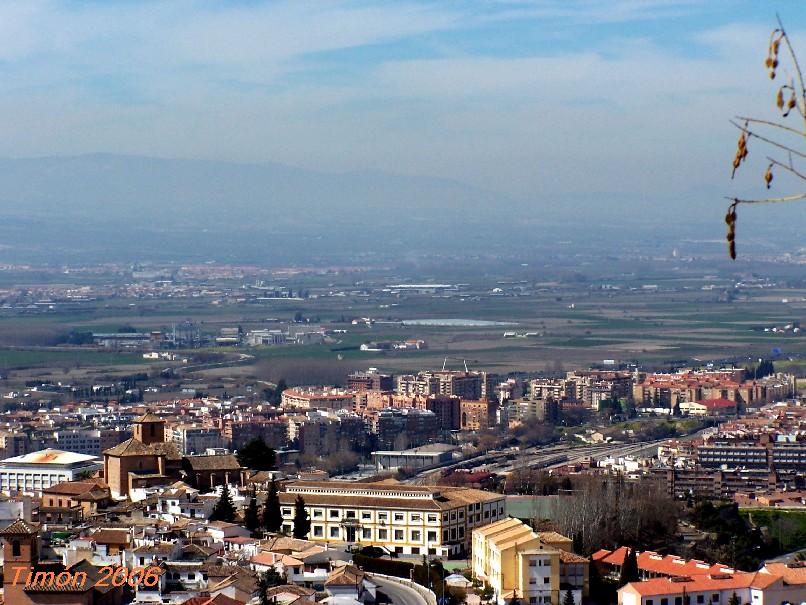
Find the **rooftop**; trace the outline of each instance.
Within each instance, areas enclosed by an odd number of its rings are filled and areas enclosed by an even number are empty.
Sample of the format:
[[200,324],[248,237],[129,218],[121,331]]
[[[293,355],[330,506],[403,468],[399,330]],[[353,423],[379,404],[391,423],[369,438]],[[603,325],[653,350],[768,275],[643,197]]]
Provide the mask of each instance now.
[[100,462],[99,457],[54,449],[48,448],[43,450],[9,458],[0,461],[0,465],[5,466],[11,466],[17,464],[54,464],[67,465],[94,462]]

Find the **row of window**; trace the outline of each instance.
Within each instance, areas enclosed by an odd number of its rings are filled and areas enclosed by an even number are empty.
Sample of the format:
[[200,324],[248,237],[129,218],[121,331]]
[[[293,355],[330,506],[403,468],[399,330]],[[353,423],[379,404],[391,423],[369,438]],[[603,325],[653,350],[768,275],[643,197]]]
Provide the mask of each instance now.
[[[424,516],[428,523],[438,523],[439,519],[438,514],[430,514],[424,515],[420,513],[412,513],[394,512],[392,516],[393,521],[397,523],[405,523],[407,513],[410,523],[422,523]],[[358,520],[358,512],[355,510],[328,509],[327,518],[332,520],[349,519]],[[311,515],[313,519],[325,519],[325,509],[313,509]],[[371,521],[373,515],[372,511],[361,511],[360,516],[360,521]],[[388,521],[390,517],[388,512],[376,512],[375,516],[378,521]],[[290,517],[294,514],[291,507],[283,507],[282,512],[283,516]]]
[[[355,534],[356,538],[366,541],[389,541],[391,535],[393,541],[421,543],[423,539],[423,532],[420,530],[410,530],[408,541],[406,538],[406,531],[401,529],[391,530],[382,528],[375,530],[375,537],[371,528],[359,528]],[[338,540],[347,533],[344,529],[339,526],[330,526],[327,530],[327,538]],[[324,538],[326,530],[325,526],[319,525],[312,525],[312,534],[314,538]],[[426,540],[430,543],[438,542],[439,532],[435,531],[425,531]],[[445,540],[447,541],[448,532],[446,530],[445,535]]]
[[[698,604],[702,605],[706,603],[706,595],[702,594],[697,594],[693,599],[691,594],[686,596],[686,603],[684,604],[682,596],[674,597],[674,605],[688,605],[695,602]],[[720,603],[720,593],[712,593],[709,603]],[[665,597],[659,600],[660,605],[670,605],[670,599]],[[645,605],[654,605],[654,599],[646,599]]]

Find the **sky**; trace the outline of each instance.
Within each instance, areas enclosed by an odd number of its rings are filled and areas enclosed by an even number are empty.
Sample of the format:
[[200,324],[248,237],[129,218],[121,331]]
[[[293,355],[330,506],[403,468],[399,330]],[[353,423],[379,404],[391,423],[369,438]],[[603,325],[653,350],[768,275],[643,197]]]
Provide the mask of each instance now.
[[[774,88],[762,66],[777,11],[806,59],[806,13],[801,2],[631,0],[546,2],[542,0],[248,1],[27,0],[0,4],[0,156],[10,158],[107,152],[165,157],[277,163],[333,172],[368,171],[446,177],[526,200],[558,194],[583,195],[687,196],[748,186],[729,179],[736,135],[728,121],[735,113],[774,117]],[[745,178],[758,182],[765,166],[757,165]]]

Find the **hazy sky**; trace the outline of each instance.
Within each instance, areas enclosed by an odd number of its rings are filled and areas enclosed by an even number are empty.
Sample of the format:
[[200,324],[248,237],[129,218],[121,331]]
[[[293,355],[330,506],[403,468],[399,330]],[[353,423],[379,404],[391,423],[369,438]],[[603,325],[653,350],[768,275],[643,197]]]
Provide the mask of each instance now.
[[677,194],[704,188],[727,189],[735,136],[726,120],[736,112],[773,116],[774,89],[763,68],[768,36],[778,10],[806,60],[806,11],[801,1],[607,1],[597,2],[506,0],[352,2],[348,1],[71,1],[26,0],[0,3],[0,156],[15,157],[101,152],[283,163],[331,171],[371,170],[444,176],[524,197],[566,192],[581,193]]

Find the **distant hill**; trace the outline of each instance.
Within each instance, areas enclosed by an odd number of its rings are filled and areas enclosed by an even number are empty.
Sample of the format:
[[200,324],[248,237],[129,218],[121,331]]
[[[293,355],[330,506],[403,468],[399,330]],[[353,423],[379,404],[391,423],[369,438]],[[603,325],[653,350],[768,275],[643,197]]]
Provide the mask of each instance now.
[[93,254],[105,248],[114,256],[138,256],[158,245],[169,254],[201,253],[220,256],[222,247],[242,250],[256,247],[241,240],[262,239],[262,248],[277,248],[278,240],[289,246],[306,240],[328,238],[338,250],[339,242],[354,246],[361,241],[380,242],[408,238],[415,243],[427,234],[448,238],[466,234],[467,225],[475,225],[474,233],[480,234],[488,223],[507,220],[500,208],[513,206],[512,200],[447,179],[364,173],[328,174],[273,164],[249,164],[97,154],[88,156],[0,160],[0,244],[13,245],[20,251],[50,246],[81,256],[82,247]]
[[0,261],[20,262],[167,259],[288,263],[357,261],[433,251],[469,254],[536,246],[551,248],[557,240],[618,250],[635,238],[674,240],[687,237],[721,240],[723,205],[713,192],[680,200],[647,200],[635,195],[567,196],[562,199],[517,200],[447,179],[362,172],[331,174],[273,164],[254,164],[97,154],[80,156],[0,160]]

